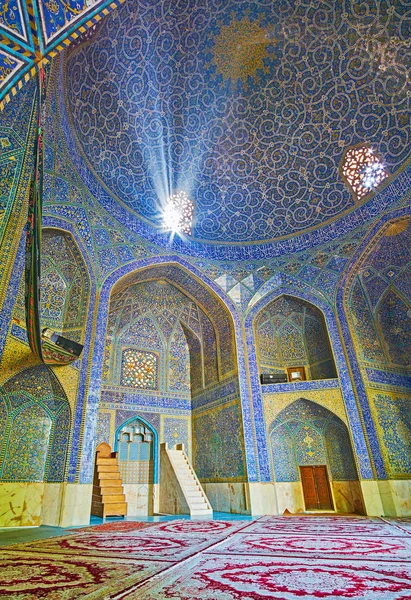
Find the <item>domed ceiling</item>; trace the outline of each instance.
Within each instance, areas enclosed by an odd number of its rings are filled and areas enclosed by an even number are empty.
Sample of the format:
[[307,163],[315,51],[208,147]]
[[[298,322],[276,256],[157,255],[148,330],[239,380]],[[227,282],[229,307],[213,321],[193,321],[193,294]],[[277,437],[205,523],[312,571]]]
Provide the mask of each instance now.
[[196,205],[193,238],[207,243],[260,243],[301,233],[341,217],[359,204],[345,186],[338,171],[346,147],[368,141],[383,159],[388,171],[394,173],[410,155],[410,116],[411,18],[408,1],[371,0],[362,3],[343,1],[260,0],[253,2],[233,0],[129,0],[106,19],[90,42],[71,50],[66,59],[65,74],[67,101],[71,124],[84,160],[107,190],[133,213],[161,228],[161,211],[170,193],[185,189]]

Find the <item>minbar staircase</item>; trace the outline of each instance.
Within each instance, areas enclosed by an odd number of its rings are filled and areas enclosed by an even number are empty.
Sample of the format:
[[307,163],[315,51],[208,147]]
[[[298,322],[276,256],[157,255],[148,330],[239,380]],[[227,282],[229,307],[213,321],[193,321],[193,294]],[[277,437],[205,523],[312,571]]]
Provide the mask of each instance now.
[[91,514],[103,518],[107,516],[127,516],[127,505],[124,494],[117,458],[115,454],[111,452],[111,447],[107,444],[103,443],[98,446],[96,453],[96,461],[94,473],[92,503]]
[[[185,453],[183,444],[177,444],[173,449],[169,449],[167,444],[162,444],[161,449],[164,459],[167,456],[173,471],[176,479],[175,483],[179,488],[180,503],[179,503],[180,509],[172,512],[183,513],[187,512],[192,516],[212,516],[212,508],[202,487]],[[163,459],[162,467],[166,466]],[[170,509],[164,512],[171,512]]]

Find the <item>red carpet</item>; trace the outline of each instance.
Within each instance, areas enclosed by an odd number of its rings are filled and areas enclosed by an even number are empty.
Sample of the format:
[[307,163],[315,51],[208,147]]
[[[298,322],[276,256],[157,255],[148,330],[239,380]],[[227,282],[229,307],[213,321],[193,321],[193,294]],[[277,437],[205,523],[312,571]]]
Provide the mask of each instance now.
[[155,526],[159,523],[149,522],[125,521],[114,521],[87,527],[72,529],[71,528],[70,533],[80,533],[92,531],[94,533],[117,532],[127,532],[144,529],[148,527]]
[[348,559],[356,560],[363,559],[381,561],[411,561],[411,535],[409,539],[398,537],[362,537],[359,544],[357,538],[337,536],[332,537],[318,536],[307,537],[300,535],[262,535],[241,533],[237,535],[232,539],[226,541],[211,552],[220,554],[241,555],[292,556],[306,558]]
[[176,562],[196,553],[215,543],[214,537],[201,534],[196,534],[195,536],[176,534],[171,533],[153,536],[149,532],[146,536],[137,531],[136,533],[109,533],[105,535],[89,532],[85,534],[71,535],[50,538],[22,544],[17,544],[12,547],[14,551],[44,553],[49,555],[58,554],[112,558],[122,558],[150,560],[162,560]]
[[294,519],[291,517],[285,517],[281,520],[272,518],[267,518],[259,520],[249,525],[244,531],[248,533],[265,534],[286,534],[290,533],[294,535],[328,535],[331,529],[333,535],[352,536],[369,536],[374,537],[402,535],[400,530],[396,527],[390,524],[381,522],[377,525],[354,517],[351,522],[344,521],[340,522],[334,518],[330,520],[324,518],[302,519],[298,517]]
[[159,523],[112,522],[109,527],[101,526],[86,528],[70,534],[3,548],[0,553],[0,599],[15,600],[70,600],[74,599],[97,600],[261,600],[404,600],[411,600],[411,539],[410,520],[347,517],[287,516],[283,517],[265,517],[252,521],[175,520]]
[[129,600],[261,600],[267,598],[281,600],[407,600],[411,598],[411,564],[385,563],[381,566],[376,563],[344,561],[321,561],[306,559],[297,560],[289,558],[275,559],[263,557],[220,557],[203,555],[153,581],[125,596]]
[[126,560],[119,561],[103,559],[87,558],[82,555],[76,557],[16,552],[10,550],[14,547],[10,545],[6,551],[0,551],[0,598],[26,600],[46,599],[51,600],[70,600],[76,598],[94,598],[98,599],[111,598],[118,592],[166,568],[170,564],[152,561],[148,562]]

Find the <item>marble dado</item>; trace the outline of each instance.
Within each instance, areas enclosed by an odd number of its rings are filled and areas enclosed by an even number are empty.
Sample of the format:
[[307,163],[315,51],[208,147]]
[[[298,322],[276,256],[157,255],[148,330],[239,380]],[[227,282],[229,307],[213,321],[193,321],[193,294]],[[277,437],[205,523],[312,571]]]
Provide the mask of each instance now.
[[409,516],[411,512],[411,480],[383,480],[381,481],[362,481],[361,486],[367,515],[395,517],[400,517]]
[[1,482],[0,487],[0,527],[25,527],[45,525],[65,527],[88,524],[90,520],[92,485],[59,483],[54,484],[40,483],[13,483]]
[[39,526],[41,523],[41,512],[44,494],[44,483],[1,482],[0,485],[0,527],[20,527]]

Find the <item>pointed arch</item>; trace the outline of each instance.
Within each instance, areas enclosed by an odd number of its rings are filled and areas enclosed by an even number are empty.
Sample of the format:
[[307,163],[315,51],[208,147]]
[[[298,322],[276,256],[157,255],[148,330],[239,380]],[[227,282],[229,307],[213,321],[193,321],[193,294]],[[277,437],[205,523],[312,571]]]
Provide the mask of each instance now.
[[[316,465],[327,464],[331,475],[331,479],[335,481],[347,481],[358,480],[358,476],[347,426],[335,413],[317,403],[302,397],[290,404],[280,412],[269,426],[269,433],[271,448],[271,457],[275,481],[299,481],[299,467],[306,465]],[[284,447],[281,447],[281,436],[284,436]]]
[[159,448],[159,443],[158,434],[154,426],[141,416],[136,413],[135,415],[129,418],[117,427],[115,434],[114,443],[114,452],[118,452],[119,446],[119,435],[122,429],[135,421],[140,421],[146,428],[150,430],[153,436],[153,461],[154,465],[153,476],[153,483],[158,483],[159,465],[158,466]]
[[0,395],[4,400],[8,415],[4,422],[5,430],[5,454],[1,478],[16,481],[40,481],[61,482],[65,480],[67,455],[71,434],[71,411],[65,392],[53,372],[45,365],[39,365],[21,371],[7,380],[0,388]]
[[[251,398],[247,384],[244,350],[237,353],[237,349],[243,345],[241,322],[235,305],[216,284],[203,275],[200,271],[180,257],[173,255],[145,259],[125,265],[110,275],[104,283],[100,298],[99,315],[97,321],[100,325],[96,335],[100,340],[104,337],[110,299],[115,292],[124,287],[138,276],[138,281],[157,278],[169,281],[195,302],[213,323],[217,323],[216,327],[218,354],[218,367],[221,380],[216,385],[221,386],[221,393],[228,395],[232,398],[230,411],[236,410],[236,421],[248,431],[251,438],[255,439],[255,433],[251,416]],[[247,446],[246,456],[244,450],[244,437],[241,430],[242,449],[239,454],[242,464],[236,468],[243,478],[247,468],[251,481],[258,481],[258,466],[255,462],[255,444]],[[92,379],[99,381],[102,364],[102,353],[100,348],[96,348],[95,358],[92,369]],[[199,405],[203,406],[214,399],[218,391],[210,388],[205,397],[199,400]],[[92,393],[97,403],[101,388],[97,386]],[[91,479],[91,473],[84,458],[82,469],[88,472],[87,477]],[[238,358],[243,376],[238,377]],[[228,428],[229,418],[223,426]],[[91,434],[92,429],[91,427],[87,437]],[[244,465],[245,457],[248,465]]]
[[330,305],[312,291],[298,288],[294,286],[281,285],[267,294],[262,298],[255,302],[247,314],[245,321],[245,328],[249,367],[256,425],[259,441],[259,464],[265,464],[266,481],[270,481],[270,473],[268,445],[265,423],[263,417],[263,402],[262,391],[258,375],[258,363],[255,348],[254,326],[256,317],[261,312],[275,299],[285,295],[301,299],[311,303],[321,311],[324,316],[338,375],[338,381],[346,408],[355,449],[355,453],[358,459],[361,477],[365,479],[372,478],[373,474],[366,440],[364,435],[362,421],[359,413],[349,372],[343,350],[335,314]]

